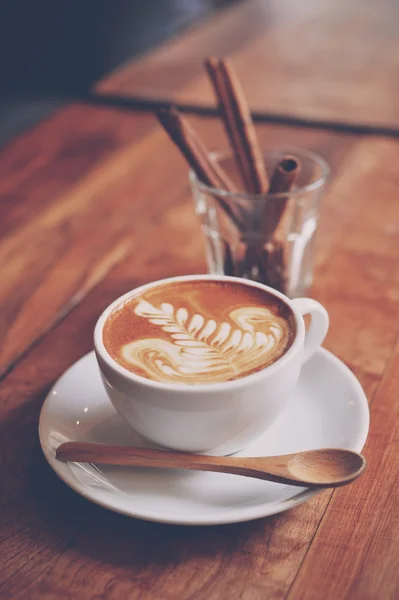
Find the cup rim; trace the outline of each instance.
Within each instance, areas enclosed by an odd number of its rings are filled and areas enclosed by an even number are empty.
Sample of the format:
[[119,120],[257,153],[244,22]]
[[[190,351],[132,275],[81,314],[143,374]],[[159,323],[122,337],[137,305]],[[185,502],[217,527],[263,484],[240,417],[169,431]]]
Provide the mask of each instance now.
[[[298,350],[303,343],[305,331],[304,321],[301,314],[294,304],[285,295],[270,287],[253,281],[231,276],[203,274],[193,274],[165,278],[147,283],[127,292],[108,305],[97,321],[94,331],[94,346],[97,353],[110,369],[126,380],[154,390],[189,394],[201,392],[230,391],[243,388],[273,373],[283,367]],[[255,372],[234,380],[201,384],[167,383],[157,381],[143,377],[132,372],[115,361],[106,350],[103,340],[103,327],[109,315],[118,307],[123,305],[136,295],[159,285],[182,281],[194,281],[196,280],[219,281],[230,281],[258,288],[276,296],[288,306],[294,315],[296,327],[295,337],[291,345],[285,353],[271,364]]]
[[[312,192],[320,188],[326,183],[330,173],[330,168],[326,160],[318,154],[312,151],[296,147],[284,147],[280,148],[272,149],[262,151],[262,155],[275,155],[280,156],[291,155],[300,157],[303,156],[317,163],[321,169],[322,173],[320,177],[310,184],[301,187],[297,189],[290,190],[289,195],[291,197],[301,196],[306,193]],[[243,191],[233,192],[222,189],[212,187],[200,181],[194,171],[190,168],[189,173],[189,179],[192,184],[202,191],[210,194],[233,199],[242,198],[255,200],[276,199],[287,198],[287,192],[256,194],[250,193]],[[233,155],[228,151],[223,151],[219,152],[210,152],[212,158],[218,159]]]

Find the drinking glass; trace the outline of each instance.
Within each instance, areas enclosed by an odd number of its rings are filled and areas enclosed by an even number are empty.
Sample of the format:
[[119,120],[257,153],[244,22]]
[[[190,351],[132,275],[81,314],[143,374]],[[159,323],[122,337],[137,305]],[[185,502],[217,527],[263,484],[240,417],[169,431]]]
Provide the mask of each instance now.
[[[281,149],[262,153],[267,173],[272,173],[279,161],[288,156],[295,159],[301,167],[293,187],[289,192],[257,194],[242,192],[231,192],[209,187],[200,181],[192,170],[189,175],[197,213],[200,218],[205,239],[208,270],[210,274],[244,277],[270,286],[293,298],[304,295],[312,282],[313,270],[314,241],[319,219],[319,205],[329,173],[329,168],[325,160],[313,152],[301,149]],[[239,183],[232,154],[213,153],[212,159],[217,161],[235,183]]]

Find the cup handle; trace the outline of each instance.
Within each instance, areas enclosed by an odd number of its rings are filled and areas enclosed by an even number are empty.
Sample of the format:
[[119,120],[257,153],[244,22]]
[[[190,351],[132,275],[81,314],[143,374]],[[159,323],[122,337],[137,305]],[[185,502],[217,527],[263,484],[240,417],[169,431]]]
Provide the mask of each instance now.
[[296,298],[291,301],[295,308],[300,312],[302,316],[309,314],[311,318],[311,322],[308,330],[305,335],[303,363],[306,362],[321,345],[327,333],[329,325],[329,317],[325,308],[318,302],[309,298]]

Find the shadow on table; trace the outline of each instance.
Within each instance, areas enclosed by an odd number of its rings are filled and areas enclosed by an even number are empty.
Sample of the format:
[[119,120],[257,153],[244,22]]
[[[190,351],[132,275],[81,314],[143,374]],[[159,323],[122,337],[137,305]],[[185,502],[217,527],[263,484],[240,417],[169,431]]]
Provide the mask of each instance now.
[[[34,549],[29,561],[38,564],[46,564],[48,569],[66,550],[76,548],[78,552],[95,560],[114,567],[128,566],[131,572],[141,577],[147,567],[156,567],[160,572],[179,565],[189,564],[195,570],[200,568],[202,559],[206,559],[209,568],[209,558],[223,566],[233,551],[239,552],[240,560],[246,564],[257,560],[257,555],[252,549],[260,539],[265,552],[272,541],[275,526],[290,518],[292,511],[260,520],[228,525],[198,527],[165,525],[141,521],[108,511],[86,500],[67,487],[53,472],[46,462],[40,447],[37,432],[37,424],[41,407],[48,390],[44,388],[25,404],[11,413],[0,425],[0,442],[2,502],[2,522],[6,525],[5,534],[8,540],[23,553],[27,548]],[[73,552],[67,561],[74,558]]]
[[284,515],[276,516],[261,520],[229,525],[197,527],[167,525],[141,521],[111,512],[87,501],[68,488],[51,470],[38,448],[31,461],[30,487],[33,501],[41,519],[59,536],[63,538],[66,546],[72,546],[96,560],[120,566],[126,565],[143,566],[147,564],[165,566],[200,557],[213,557],[235,549],[245,550],[252,538],[264,533],[266,523],[271,533],[275,521],[283,519]]

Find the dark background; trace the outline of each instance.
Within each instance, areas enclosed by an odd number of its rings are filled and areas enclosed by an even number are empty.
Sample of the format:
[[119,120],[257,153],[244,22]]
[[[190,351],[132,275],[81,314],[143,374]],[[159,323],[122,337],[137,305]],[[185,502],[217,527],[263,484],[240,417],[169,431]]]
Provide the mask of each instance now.
[[1,81],[0,104],[0,145],[18,133],[31,126],[68,101],[85,93],[93,83],[126,61],[147,51],[213,12],[232,4],[234,0],[18,0],[1,1],[0,38],[0,69]]

